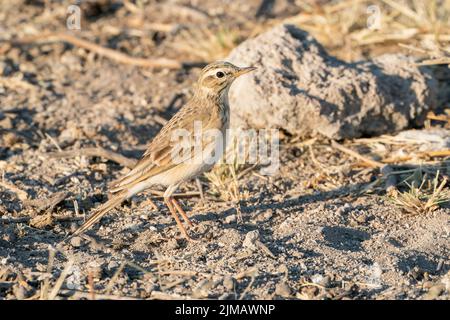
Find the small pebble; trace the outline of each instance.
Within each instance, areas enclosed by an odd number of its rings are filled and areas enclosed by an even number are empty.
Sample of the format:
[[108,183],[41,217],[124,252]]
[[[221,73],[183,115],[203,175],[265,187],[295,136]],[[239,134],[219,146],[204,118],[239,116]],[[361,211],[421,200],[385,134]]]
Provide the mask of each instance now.
[[102,174],[98,172],[95,172],[94,175],[94,179],[97,181],[101,181],[103,178]]

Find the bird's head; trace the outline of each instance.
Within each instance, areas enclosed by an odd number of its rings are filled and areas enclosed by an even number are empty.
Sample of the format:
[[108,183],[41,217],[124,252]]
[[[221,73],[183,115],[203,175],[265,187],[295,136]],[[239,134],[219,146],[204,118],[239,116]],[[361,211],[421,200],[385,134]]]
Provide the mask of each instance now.
[[228,62],[218,61],[220,62],[215,62],[208,65],[202,70],[198,82],[198,86],[202,89],[206,91],[218,94],[229,87],[236,78],[240,76],[256,69],[255,67],[238,67]]

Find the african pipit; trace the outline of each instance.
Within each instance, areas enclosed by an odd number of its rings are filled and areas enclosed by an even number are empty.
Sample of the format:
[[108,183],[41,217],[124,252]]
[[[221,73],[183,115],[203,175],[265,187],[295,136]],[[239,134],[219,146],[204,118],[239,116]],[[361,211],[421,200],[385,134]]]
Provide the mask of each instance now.
[[[153,186],[162,186],[167,188],[164,194],[164,201],[183,235],[189,240],[191,239],[180,220],[179,213],[189,226],[193,226],[183,209],[172,195],[181,183],[189,180],[212,168],[226,148],[226,131],[229,127],[230,113],[228,99],[228,91],[232,83],[237,77],[255,69],[254,67],[239,68],[228,62],[216,62],[207,66],[202,70],[195,88],[194,94],[190,101],[177,112],[152,141],[141,159],[131,171],[116,182],[110,190],[112,198],[98,208],[94,212],[88,219],[72,236],[81,234],[98,221],[109,211],[130,197]],[[174,136],[186,135],[197,142],[180,148],[180,141],[175,141]],[[211,132],[222,135],[211,140]]]

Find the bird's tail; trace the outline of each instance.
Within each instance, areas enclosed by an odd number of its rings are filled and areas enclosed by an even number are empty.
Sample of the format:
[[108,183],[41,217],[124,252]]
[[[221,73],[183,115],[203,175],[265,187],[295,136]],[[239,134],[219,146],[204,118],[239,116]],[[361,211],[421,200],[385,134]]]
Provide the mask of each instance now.
[[79,235],[83,233],[91,227],[103,217],[107,213],[114,208],[127,199],[127,193],[128,192],[124,191],[117,194],[114,194],[111,199],[110,199],[105,203],[98,207],[83,225],[76,230],[70,237],[71,238],[75,236]]

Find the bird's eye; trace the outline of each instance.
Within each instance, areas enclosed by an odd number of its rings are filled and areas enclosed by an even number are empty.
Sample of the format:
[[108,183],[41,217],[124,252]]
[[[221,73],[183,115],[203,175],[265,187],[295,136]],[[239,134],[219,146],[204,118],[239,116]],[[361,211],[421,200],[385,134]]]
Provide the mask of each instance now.
[[216,73],[216,75],[219,79],[220,78],[224,77],[225,74],[222,72],[220,71]]

